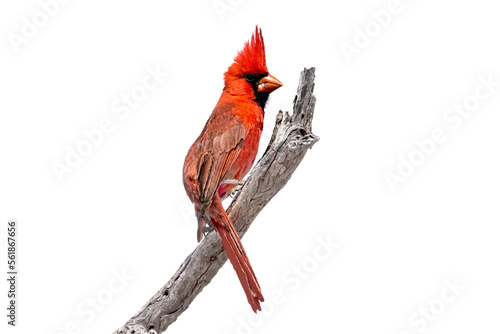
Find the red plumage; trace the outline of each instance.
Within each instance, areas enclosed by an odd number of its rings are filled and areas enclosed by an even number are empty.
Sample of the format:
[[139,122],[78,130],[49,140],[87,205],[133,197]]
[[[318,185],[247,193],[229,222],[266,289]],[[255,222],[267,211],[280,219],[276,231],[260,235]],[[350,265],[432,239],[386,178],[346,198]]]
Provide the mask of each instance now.
[[229,80],[240,77],[246,73],[266,73],[268,72],[266,64],[265,51],[265,47],[261,30],[260,32],[256,26],[256,29],[250,40],[246,42],[242,50],[238,52],[237,56],[234,59],[234,63],[230,66],[225,74],[226,86]]
[[254,312],[260,309],[260,301],[264,301],[260,288],[240,239],[220,202],[237,186],[236,181],[241,181],[251,168],[256,157],[262,132],[264,116],[264,108],[270,93],[281,86],[280,82],[267,72],[264,43],[261,31],[256,27],[255,33],[235,58],[233,63],[224,75],[224,89],[218,102],[200,135],[188,151],[183,168],[183,179],[186,193],[195,206],[195,211],[198,218],[198,242],[202,237],[203,228],[209,221],[219,233],[228,257],[234,268]]

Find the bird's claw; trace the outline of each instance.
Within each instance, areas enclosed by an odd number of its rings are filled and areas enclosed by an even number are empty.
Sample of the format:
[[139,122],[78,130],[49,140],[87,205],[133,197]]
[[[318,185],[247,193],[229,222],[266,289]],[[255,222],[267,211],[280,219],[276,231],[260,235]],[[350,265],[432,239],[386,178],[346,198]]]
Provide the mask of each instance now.
[[207,234],[213,230],[215,230],[210,222],[210,218],[207,216],[199,216],[198,219],[198,231],[197,235],[198,241],[199,243],[204,236],[206,239]]
[[203,233],[204,237],[206,237],[208,233],[214,230],[213,226],[209,226],[211,225],[203,227]]
[[234,200],[236,196],[241,190],[242,189],[245,182],[246,181],[240,181],[236,184],[238,185],[230,192],[229,196]]

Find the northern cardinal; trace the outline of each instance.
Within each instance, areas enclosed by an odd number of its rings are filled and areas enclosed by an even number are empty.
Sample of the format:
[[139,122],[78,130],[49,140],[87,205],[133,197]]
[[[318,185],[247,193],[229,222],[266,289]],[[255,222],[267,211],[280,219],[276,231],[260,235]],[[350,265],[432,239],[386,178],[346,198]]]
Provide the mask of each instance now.
[[261,31],[257,26],[251,39],[246,43],[224,75],[224,87],[220,98],[201,133],[188,151],[183,168],[183,183],[188,196],[194,204],[198,221],[197,240],[201,241],[206,223],[211,223],[220,236],[227,255],[235,270],[253,311],[261,310],[260,302],[264,301],[261,290],[240,239],[221,203],[231,192],[250,170],[255,160],[263,127],[264,109],[270,93],[282,86],[281,82],[267,72],[264,43]]

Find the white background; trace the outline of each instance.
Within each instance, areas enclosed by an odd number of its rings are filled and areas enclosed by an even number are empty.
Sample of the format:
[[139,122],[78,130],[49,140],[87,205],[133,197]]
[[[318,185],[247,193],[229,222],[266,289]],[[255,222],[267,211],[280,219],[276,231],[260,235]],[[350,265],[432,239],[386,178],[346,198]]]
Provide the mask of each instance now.
[[[321,137],[284,188],[260,214],[243,241],[267,301],[266,313],[254,317],[233,269],[228,263],[170,328],[169,333],[492,333],[500,330],[499,210],[500,162],[498,158],[500,86],[455,129],[442,118],[446,110],[474,95],[480,76],[500,81],[499,12],[492,1],[400,1],[399,12],[382,28],[369,12],[385,10],[391,1],[230,1],[231,9],[219,15],[212,1],[69,1],[16,51],[8,36],[21,35],[24,23],[42,10],[38,1],[26,0],[0,4],[0,24],[2,32],[0,72],[0,203],[2,278],[6,271],[5,231],[8,219],[17,219],[19,226],[18,327],[6,326],[7,285],[4,278],[0,286],[2,327],[9,333],[111,333],[140,309],[173,274],[196,245],[196,224],[180,178],[184,157],[217,102],[222,88],[222,75],[258,23],[265,37],[268,69],[285,85],[272,94],[266,113],[266,132],[271,130],[278,109],[291,110],[301,68],[316,66],[316,110],[312,131]],[[94,129],[107,117],[115,126],[80,164],[59,181],[51,164],[65,161],[68,146],[74,148],[85,138],[81,131]],[[397,171],[400,156],[406,159],[418,148],[414,141],[429,138],[436,127],[444,130],[446,138],[393,192],[383,174]],[[112,110],[112,103],[142,83],[148,66],[170,73],[123,121]],[[358,30],[367,26],[373,29],[370,41],[348,60],[341,50],[342,42],[354,45]],[[321,262],[313,257],[319,239],[336,241],[341,245]],[[449,303],[443,303],[442,292],[451,299],[445,280],[458,283],[463,289]],[[90,317],[88,301],[94,297],[106,302]],[[122,286],[113,280],[114,270],[132,277]],[[294,265],[310,272],[301,278],[290,271]],[[282,291],[282,303],[270,305],[275,292]],[[122,289],[109,293],[109,282]],[[418,314],[431,309],[429,320]]]

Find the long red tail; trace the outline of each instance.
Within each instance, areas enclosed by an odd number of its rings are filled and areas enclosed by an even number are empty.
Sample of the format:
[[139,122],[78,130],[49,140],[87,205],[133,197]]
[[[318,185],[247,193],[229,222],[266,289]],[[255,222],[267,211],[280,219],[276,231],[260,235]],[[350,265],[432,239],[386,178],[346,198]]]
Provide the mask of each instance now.
[[264,299],[259,285],[248,258],[238,235],[224,209],[221,203],[219,196],[215,195],[209,210],[212,225],[215,227],[220,236],[227,255],[237,274],[241,284],[246,294],[248,301],[251,306],[253,311],[261,310],[260,302],[264,302]]

